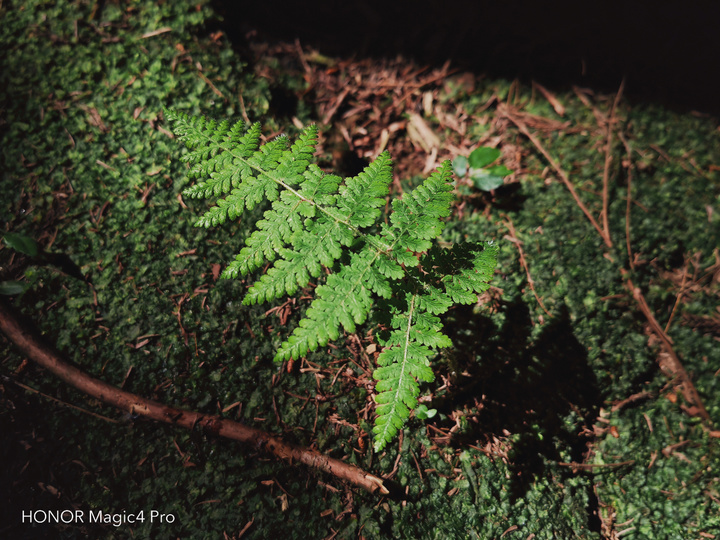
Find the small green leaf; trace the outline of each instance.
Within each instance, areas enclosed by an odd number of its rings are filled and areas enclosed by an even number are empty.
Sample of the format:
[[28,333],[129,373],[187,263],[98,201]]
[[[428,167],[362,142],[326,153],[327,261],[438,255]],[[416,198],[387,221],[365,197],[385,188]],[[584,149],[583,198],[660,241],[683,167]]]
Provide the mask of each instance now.
[[34,257],[38,255],[39,251],[37,244],[33,239],[25,235],[17,233],[7,232],[4,236],[4,240],[7,245],[19,252],[29,256]]
[[501,154],[500,150],[487,147],[479,147],[472,152],[469,157],[469,164],[471,168],[478,169],[485,167],[499,158]]
[[13,281],[4,281],[0,283],[0,295],[5,295],[7,296],[20,294],[24,292],[29,285],[21,282]]
[[452,164],[453,170],[455,175],[461,178],[467,174],[468,168],[468,158],[464,156],[460,155],[453,160]]
[[490,191],[497,188],[503,184],[503,177],[492,174],[490,174],[488,170],[482,169],[474,170],[476,169],[471,169],[470,176],[475,186],[479,189],[485,191]]
[[494,176],[504,177],[513,172],[504,165],[496,165],[487,169],[487,172]]
[[415,414],[418,419],[424,420],[432,418],[437,414],[437,409],[428,409],[426,405],[422,404],[416,409]]

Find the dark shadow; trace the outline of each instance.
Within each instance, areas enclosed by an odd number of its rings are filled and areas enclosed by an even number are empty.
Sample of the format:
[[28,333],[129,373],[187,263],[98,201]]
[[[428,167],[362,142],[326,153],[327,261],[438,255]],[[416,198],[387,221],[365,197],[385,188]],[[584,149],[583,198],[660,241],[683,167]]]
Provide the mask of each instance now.
[[83,504],[76,500],[75,486],[79,484],[85,466],[73,461],[71,446],[58,433],[57,425],[68,417],[63,413],[39,398],[26,392],[15,385],[10,378],[3,377],[0,381],[0,406],[4,411],[0,416],[0,431],[3,435],[3,443],[0,447],[0,455],[3,465],[0,475],[0,537],[22,540],[101,537],[108,532],[103,526],[86,524],[64,526],[43,522],[44,514],[29,514],[36,509],[51,512],[73,511]]
[[270,90],[269,114],[277,118],[288,120],[297,114],[297,109],[299,100],[296,94],[288,89],[278,85],[273,85]]
[[713,1],[645,3],[611,0],[600,3],[573,2],[569,0],[550,2],[488,2],[469,0],[430,2],[359,0],[353,2],[321,1],[287,3],[214,0],[211,5],[224,17],[223,29],[236,46],[242,49],[250,31],[260,40],[291,42],[296,39],[326,55],[393,58],[399,54],[425,65],[441,65],[448,60],[457,68],[491,76],[528,81],[535,80],[557,91],[575,85],[588,86],[600,91],[616,92],[622,78],[626,77],[626,96],[639,101],[656,101],[685,111],[695,109],[714,114],[720,113],[716,90],[720,76],[720,41],[717,36],[720,5]]
[[528,197],[524,191],[522,183],[518,182],[508,184],[504,184],[491,192],[482,192],[478,190],[471,191],[467,190],[461,191],[457,202],[465,207],[482,213],[486,208],[490,206],[502,212],[518,212],[523,209],[525,203]]
[[[493,437],[504,438],[507,431],[515,436],[509,461],[512,472],[512,497],[522,497],[533,480],[544,475],[547,462],[562,462],[558,448],[569,449],[571,461],[582,462],[589,440],[579,434],[584,426],[591,429],[602,402],[596,379],[588,363],[586,351],[574,335],[568,311],[565,307],[545,324],[538,336],[531,340],[532,324],[528,308],[522,301],[503,305],[505,320],[501,328],[496,327],[490,318],[473,314],[470,308],[455,309],[445,328],[456,347],[449,365],[452,371],[470,375],[456,376],[457,386],[441,398],[433,401],[433,406],[446,415],[458,410],[468,410],[466,428],[452,439],[451,444],[461,447],[491,441]],[[573,412],[579,416],[570,430],[562,420]]]
[[498,210],[505,212],[519,212],[524,206],[524,204],[528,197],[523,189],[523,185],[520,181],[508,184],[503,184],[494,191],[494,197],[492,201],[492,206]]

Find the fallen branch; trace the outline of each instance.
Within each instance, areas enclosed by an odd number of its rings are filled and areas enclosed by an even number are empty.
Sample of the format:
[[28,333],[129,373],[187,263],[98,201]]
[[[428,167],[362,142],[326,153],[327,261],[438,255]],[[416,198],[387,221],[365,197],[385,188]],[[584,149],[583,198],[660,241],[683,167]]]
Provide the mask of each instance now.
[[0,329],[15,346],[29,358],[75,388],[110,405],[131,413],[173,425],[191,429],[199,427],[207,434],[235,440],[252,445],[256,449],[265,451],[279,458],[292,462],[299,462],[330,474],[373,493],[389,494],[381,479],[358,468],[309,449],[293,446],[263,431],[216,416],[174,408],[124,391],[92,377],[62,360],[59,353],[46,344],[29,328],[20,323],[6,303],[0,299]]

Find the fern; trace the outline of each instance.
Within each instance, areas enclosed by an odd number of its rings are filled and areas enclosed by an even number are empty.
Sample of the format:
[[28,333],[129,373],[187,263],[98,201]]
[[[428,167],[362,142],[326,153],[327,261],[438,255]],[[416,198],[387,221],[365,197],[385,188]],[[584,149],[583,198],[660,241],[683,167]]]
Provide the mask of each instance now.
[[219,197],[216,204],[197,220],[196,226],[212,227],[234,219],[266,200],[270,203],[234,261],[223,272],[225,278],[244,276],[271,262],[271,266],[249,289],[243,303],[250,305],[294,294],[315,279],[321,281],[326,269],[332,271],[315,290],[315,297],[296,329],[279,348],[274,360],[298,359],[340,337],[342,330],[352,333],[370,317],[374,303],[382,302],[384,309],[376,311],[390,315],[375,371],[377,412],[374,430],[375,451],[380,451],[391,441],[416,407],[420,381],[432,382],[434,375],[429,363],[438,348],[452,346],[448,337],[442,333],[441,314],[457,303],[475,303],[477,294],[487,289],[496,263],[497,247],[490,242],[458,245],[446,250],[432,244],[441,233],[453,203],[451,164],[446,162],[416,189],[393,201],[388,220],[381,220],[392,177],[392,165],[389,153],[383,153],[356,177],[345,179],[325,173],[312,162],[318,128],[308,127],[292,145],[285,136],[260,145],[260,125],[229,124],[166,109],[165,114],[175,133],[190,151],[181,158],[190,165],[188,176],[197,182],[183,194],[195,198]]

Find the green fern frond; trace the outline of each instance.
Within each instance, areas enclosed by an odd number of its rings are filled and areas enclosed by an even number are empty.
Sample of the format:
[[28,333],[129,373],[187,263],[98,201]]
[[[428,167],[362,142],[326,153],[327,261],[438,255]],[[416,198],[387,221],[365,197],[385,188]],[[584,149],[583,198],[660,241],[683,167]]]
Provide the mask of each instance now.
[[[407,300],[408,312],[394,316],[392,320],[393,331],[378,359],[379,368],[372,374],[378,382],[376,388],[377,417],[373,431],[375,435],[375,451],[381,451],[403,425],[410,413],[417,405],[419,386],[416,380],[431,382],[434,378],[429,366],[429,360],[435,353],[435,349],[453,346],[448,337],[441,333],[442,325],[439,315],[445,312],[455,303],[475,303],[478,294],[487,290],[494,271],[497,255],[497,246],[491,243],[478,245],[456,245],[452,250],[435,250],[421,258],[420,265],[426,273],[422,276],[423,286]],[[429,283],[440,277],[445,287],[444,291]]]
[[352,333],[371,316],[375,298],[384,298],[393,305],[391,328],[375,372],[377,415],[374,431],[376,452],[382,450],[402,427],[417,404],[421,381],[430,382],[435,378],[429,363],[438,348],[451,346],[438,317],[456,303],[471,303],[486,289],[494,271],[497,249],[492,243],[458,245],[448,250],[432,245],[441,233],[453,203],[452,168],[447,161],[420,186],[393,202],[387,222],[380,221],[392,178],[392,163],[388,152],[384,152],[357,176],[343,181],[339,176],[326,174],[312,161],[317,139],[317,127],[308,127],[292,146],[285,136],[260,145],[260,125],[254,124],[246,130],[242,122],[232,124],[188,116],[180,112],[165,110],[165,117],[172,123],[173,131],[190,151],[181,158],[191,166],[188,176],[198,182],[182,193],[191,198],[221,197],[195,224],[206,227],[220,225],[265,201],[270,204],[233,262],[222,272],[225,278],[246,276],[269,262],[269,268],[249,289],[243,303],[254,304],[292,295],[315,279],[321,281],[303,320],[276,352],[275,361],[299,358],[339,338],[342,331]]
[[448,343],[441,346],[450,346],[450,340],[438,332],[441,327],[439,319],[435,317],[435,321],[419,317],[417,312],[416,297],[411,295],[407,313],[394,315],[392,322],[393,331],[377,361],[380,367],[372,374],[378,382],[376,388],[377,417],[373,431],[375,436],[375,450],[380,451],[394,437],[398,430],[402,428],[410,413],[417,406],[417,398],[420,389],[417,380],[430,382],[435,378],[429,363],[432,351],[424,342],[441,343]]
[[385,198],[389,191],[388,185],[392,179],[392,163],[388,152],[383,152],[362,172],[356,177],[347,179],[345,185],[341,190],[338,202],[338,207],[341,213],[350,224],[358,228],[368,227],[375,223],[380,214],[380,208],[386,205]]

